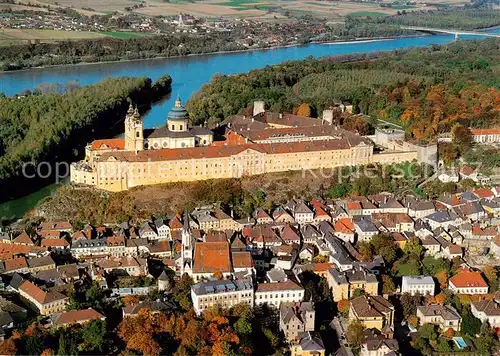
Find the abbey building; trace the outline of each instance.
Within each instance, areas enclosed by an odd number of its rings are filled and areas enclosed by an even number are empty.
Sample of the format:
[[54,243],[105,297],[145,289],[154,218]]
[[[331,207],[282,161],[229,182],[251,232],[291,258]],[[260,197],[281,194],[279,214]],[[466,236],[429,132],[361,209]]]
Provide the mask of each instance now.
[[125,119],[125,129],[124,138],[96,140],[86,147],[85,160],[71,164],[71,179],[73,183],[91,185],[109,191],[121,191],[137,186],[182,181],[191,181],[222,178],[236,178],[249,175],[296,170],[330,168],[378,163],[390,163],[408,161],[420,158],[417,150],[389,150],[375,153],[373,140],[333,125],[327,113],[320,119],[264,111],[262,102],[256,102],[252,117],[236,116],[226,119],[225,124],[218,128],[218,139],[214,141],[214,133],[206,128],[190,125],[189,114],[182,105],[181,100],[177,98],[174,108],[168,113],[166,127],[144,130],[142,118],[136,109],[130,108]]

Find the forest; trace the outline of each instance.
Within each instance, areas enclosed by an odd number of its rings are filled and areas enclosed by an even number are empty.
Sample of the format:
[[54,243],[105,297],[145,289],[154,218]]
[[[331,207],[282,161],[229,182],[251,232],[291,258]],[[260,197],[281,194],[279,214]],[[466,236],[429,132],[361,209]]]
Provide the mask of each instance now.
[[[48,162],[52,167],[57,162],[71,162],[83,154],[85,145],[93,139],[107,137],[123,131],[122,122],[131,101],[138,106],[140,111],[146,111],[151,104],[170,93],[172,79],[168,76],[162,76],[154,85],[150,78],[110,78],[96,84],[82,87],[67,85],[61,94],[57,89],[62,87],[43,86],[31,93],[27,92],[20,96],[0,98],[0,178],[2,185],[0,201],[11,198],[19,193],[26,194],[40,186],[55,182],[52,174],[45,179],[28,179],[22,175],[23,164],[30,161],[35,166],[42,162]],[[26,171],[30,175],[34,172]],[[42,175],[48,173],[43,170]]]
[[500,39],[486,39],[474,41],[459,41],[443,46],[434,45],[423,49],[412,49],[379,54],[377,59],[343,60],[338,58],[308,59],[300,61],[291,61],[238,75],[225,76],[217,75],[188,101],[187,107],[196,123],[207,121],[213,126],[230,115],[245,113],[255,100],[264,100],[270,110],[280,112],[296,112],[302,104],[310,105],[312,113],[320,114],[323,110],[334,105],[338,100],[352,103],[355,112],[369,115],[373,120],[382,119],[402,125],[407,131],[408,137],[421,141],[430,141],[441,133],[449,132],[452,126],[458,123],[475,127],[487,127],[500,123]]

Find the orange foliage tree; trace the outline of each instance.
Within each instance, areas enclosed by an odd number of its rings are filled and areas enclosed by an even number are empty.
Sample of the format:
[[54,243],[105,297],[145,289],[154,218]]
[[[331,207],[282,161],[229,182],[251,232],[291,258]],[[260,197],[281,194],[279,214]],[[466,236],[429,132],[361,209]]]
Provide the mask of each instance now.
[[312,110],[309,104],[303,103],[298,107],[296,111],[296,115],[300,116],[311,117],[312,114]]
[[347,316],[349,312],[350,304],[348,300],[344,299],[343,299],[338,302],[337,303],[337,308],[340,313],[345,317]]
[[437,272],[435,275],[436,278],[440,284],[440,288],[443,289],[447,287],[448,283],[448,272],[444,270]]
[[140,301],[140,299],[138,295],[128,295],[124,297],[123,298],[123,303],[125,306],[129,306],[138,304]]
[[13,338],[10,338],[6,340],[1,342],[0,343],[0,355],[16,355],[17,351],[16,343],[15,342]]
[[418,326],[419,322],[419,318],[415,315],[409,315],[407,319],[408,324],[416,328]]

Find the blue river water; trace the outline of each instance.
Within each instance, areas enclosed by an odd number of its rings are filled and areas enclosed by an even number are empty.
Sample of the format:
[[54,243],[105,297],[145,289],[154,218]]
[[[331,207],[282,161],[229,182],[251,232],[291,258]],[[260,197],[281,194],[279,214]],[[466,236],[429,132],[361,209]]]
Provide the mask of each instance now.
[[[309,56],[319,57],[357,53],[384,51],[414,47],[421,47],[433,44],[445,44],[454,41],[454,35],[435,35],[408,38],[404,38],[375,41],[323,44],[312,44],[274,49],[173,58],[162,58],[147,60],[130,61],[29,69],[22,71],[8,72],[0,74],[0,91],[8,95],[20,93],[26,89],[32,90],[42,83],[65,83],[69,81],[78,81],[81,85],[85,85],[97,82],[107,77],[132,76],[147,76],[155,80],[165,74],[169,74],[173,79],[173,89],[171,97],[155,105],[145,117],[145,127],[154,127],[163,125],[168,111],[173,105],[174,98],[178,95],[185,101],[205,83],[209,82],[214,74],[230,74],[241,73],[290,60],[304,59]],[[478,38],[478,36],[462,36],[463,39]],[[491,31],[498,33],[499,29]]]
[[[65,83],[71,81],[77,81],[82,85],[92,84],[108,77],[133,76],[147,76],[154,80],[167,73],[173,78],[173,89],[170,97],[156,104],[145,117],[145,127],[149,128],[164,125],[166,115],[177,95],[186,100],[212,78],[214,74],[232,74],[241,73],[290,60],[304,59],[309,56],[318,57],[393,50],[414,47],[424,47],[433,44],[446,44],[455,40],[453,35],[436,35],[416,37],[360,42],[321,44],[312,44],[274,49],[173,58],[166,59],[162,58],[147,60],[129,61],[41,68],[10,72],[0,73],[0,91],[10,96],[28,89],[32,90],[43,83]],[[38,201],[44,197],[52,194],[57,186],[53,184],[19,199],[0,204],[0,217],[5,216],[10,217],[14,216],[21,217],[27,211],[36,205]],[[477,39],[479,36],[460,36],[461,39]],[[500,33],[500,27],[486,32],[493,33]]]

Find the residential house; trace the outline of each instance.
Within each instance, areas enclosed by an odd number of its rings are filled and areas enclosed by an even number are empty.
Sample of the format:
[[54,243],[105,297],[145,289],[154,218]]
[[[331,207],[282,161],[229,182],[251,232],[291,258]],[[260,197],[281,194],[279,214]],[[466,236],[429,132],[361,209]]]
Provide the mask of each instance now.
[[315,311],[313,302],[300,302],[289,304],[281,303],[279,319],[279,328],[285,335],[286,341],[297,341],[300,333],[310,331],[314,331],[315,323]]
[[148,309],[150,313],[156,314],[159,313],[166,313],[167,315],[174,311],[176,307],[172,302],[166,301],[157,300],[155,301],[142,301],[137,304],[127,306],[122,308],[123,318],[128,317],[135,317],[139,315],[140,310],[144,309]]
[[58,327],[64,327],[72,325],[77,324],[83,325],[91,321],[96,320],[105,320],[106,318],[105,316],[91,308],[80,310],[72,310],[70,311],[57,313],[51,316],[51,321],[53,326]]
[[42,315],[50,315],[65,310],[66,306],[70,299],[58,292],[47,292],[41,289],[30,281],[24,281],[19,287],[18,291],[22,298],[26,300]]
[[375,274],[369,272],[363,268],[357,266],[350,270],[342,272],[334,268],[329,269],[326,277],[328,284],[332,291],[333,299],[336,303],[337,302],[343,299],[350,299],[356,289],[362,290],[371,295],[378,295],[378,281]]
[[71,254],[77,259],[96,258],[100,258],[108,256],[109,252],[107,246],[107,238],[97,238],[90,240],[80,240],[72,241],[71,248]]
[[289,280],[286,280],[281,282],[267,283],[258,283],[255,293],[255,305],[258,306],[267,305],[271,307],[279,308],[281,303],[298,303],[303,300],[305,291],[304,288],[293,281]]
[[410,295],[414,295],[419,294],[424,296],[429,295],[434,296],[435,292],[435,283],[434,279],[430,276],[402,276],[402,282],[401,293],[409,293]]
[[292,343],[290,347],[291,356],[324,356],[326,350],[322,339],[318,332],[310,331],[299,333],[297,342]]
[[452,329],[456,331],[460,331],[461,323],[462,318],[458,312],[450,305],[431,304],[429,305],[421,306],[417,306],[417,310],[416,315],[419,319],[421,325],[428,324],[432,324],[437,325],[441,330],[445,331],[448,329]]
[[194,310],[198,316],[199,315],[208,309],[210,309],[217,305],[223,308],[230,308],[238,304],[246,304],[252,307],[254,306],[254,291],[252,283],[246,280],[217,280],[215,281],[210,281],[200,282],[191,286],[191,296]]
[[348,218],[338,219],[334,224],[335,236],[344,241],[354,243],[355,236],[354,231],[355,231],[355,227],[352,219]]
[[372,237],[378,234],[379,230],[371,220],[371,218],[362,216],[362,217],[353,219],[355,229],[357,236],[358,241],[370,241]]
[[453,276],[449,280],[449,288],[453,293],[460,294],[487,294],[489,287],[480,272],[472,271],[464,268],[460,268],[458,272]]
[[500,328],[500,304],[495,300],[487,301],[489,300],[481,300],[483,301],[471,302],[471,311],[474,316],[479,319],[483,322],[488,322],[489,326],[495,328]]
[[423,247],[425,251],[425,255],[428,256],[434,257],[435,256],[440,252],[441,248],[441,244],[432,236],[429,236],[425,238],[421,238],[421,242]]
[[272,218],[273,218],[275,223],[286,223],[290,224],[295,223],[295,221],[293,217],[281,206],[280,206],[274,210],[272,214]]
[[126,256],[124,257],[113,257],[102,259],[96,261],[96,265],[103,271],[109,274],[126,275],[138,277],[148,275],[147,260],[142,259],[130,256]]
[[27,261],[29,272],[33,274],[38,272],[41,271],[46,270],[55,269],[56,267],[55,261],[52,259],[50,255],[47,256],[30,258]]
[[265,210],[261,208],[258,208],[254,213],[254,217],[256,220],[258,225],[259,224],[268,224],[273,223],[273,220]]
[[361,346],[360,356],[394,356],[398,354],[396,353],[399,349],[399,343],[394,339],[380,337],[378,338],[374,338],[365,340]]
[[387,198],[385,201],[379,204],[379,208],[380,212],[385,213],[398,213],[407,214],[408,210],[408,208],[402,205],[397,199],[393,198]]
[[19,273],[28,273],[29,271],[27,261],[25,257],[17,257],[13,258],[7,259],[3,261],[4,273],[8,274],[16,272]]
[[166,222],[162,219],[155,219],[154,222],[157,234],[157,239],[161,239],[172,240],[171,231],[171,230],[167,222]]
[[293,225],[287,224],[286,224],[281,232],[281,237],[284,243],[287,244],[292,245],[290,244],[295,244],[299,245],[301,241],[300,234],[299,230],[295,227]]
[[294,205],[293,214],[294,219],[298,224],[310,223],[314,221],[314,212],[306,205],[304,201],[300,200],[299,200],[295,206]]
[[43,238],[40,246],[47,249],[48,250],[57,254],[66,254],[70,252],[70,245],[65,239],[61,238]]
[[361,296],[350,300],[349,321],[360,320],[366,328],[375,328],[382,331],[383,330],[391,329],[393,327],[394,315],[394,306],[387,300],[380,296]]

